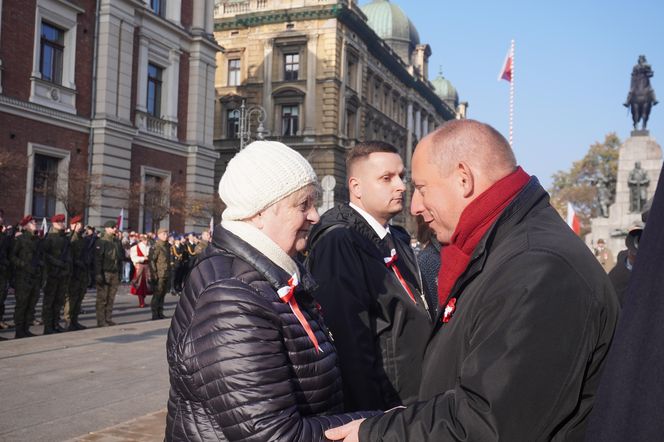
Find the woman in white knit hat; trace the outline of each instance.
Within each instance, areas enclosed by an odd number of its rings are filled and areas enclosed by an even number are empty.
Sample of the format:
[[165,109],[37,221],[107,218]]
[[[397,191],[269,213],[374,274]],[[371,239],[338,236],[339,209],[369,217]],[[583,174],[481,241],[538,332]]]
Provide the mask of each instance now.
[[307,272],[295,259],[295,255],[304,249],[310,227],[320,219],[314,205],[317,194],[317,179],[311,165],[297,152],[280,142],[258,141],[249,145],[231,160],[219,184],[219,195],[226,205],[221,225],[215,228],[212,241],[189,274],[169,331],[167,349],[171,383],[165,440],[188,440],[311,441],[324,440],[324,429],[375,413],[337,414],[342,411],[342,388],[335,350],[311,293],[315,283]]

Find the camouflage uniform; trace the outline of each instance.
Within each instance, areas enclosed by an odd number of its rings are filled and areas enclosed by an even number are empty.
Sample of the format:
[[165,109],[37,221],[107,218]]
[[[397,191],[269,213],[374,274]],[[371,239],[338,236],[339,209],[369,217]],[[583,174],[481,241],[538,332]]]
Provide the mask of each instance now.
[[16,239],[11,256],[11,261],[15,274],[15,291],[16,303],[14,316],[16,333],[16,338],[21,338],[32,335],[29,330],[32,320],[32,314],[31,309],[38,298],[42,280],[42,275],[43,257],[41,252],[40,239],[31,232],[26,231]]
[[72,232],[70,238],[73,268],[69,284],[69,289],[66,297],[65,312],[65,320],[68,322],[70,330],[78,330],[84,328],[78,321],[78,317],[81,309],[81,305],[86,293],[89,281],[87,244],[85,240],[82,236],[81,232]]
[[151,249],[149,259],[150,271],[152,278],[156,281],[151,301],[152,319],[161,319],[165,318],[163,311],[164,298],[169,289],[170,276],[171,272],[171,258],[169,245],[166,241],[158,240]]
[[122,269],[122,262],[124,255],[124,250],[120,240],[113,234],[104,233],[95,243],[95,270],[97,291],[96,308],[96,313],[97,325],[100,327],[116,324],[111,320],[114,301],[120,282],[120,273]]
[[69,280],[72,265],[70,240],[63,230],[54,230],[48,234],[44,240],[44,254],[46,266],[46,284],[44,288],[44,293],[42,311],[42,318],[44,325],[44,334],[65,331],[60,325],[60,312],[64,304],[65,294],[68,290]]

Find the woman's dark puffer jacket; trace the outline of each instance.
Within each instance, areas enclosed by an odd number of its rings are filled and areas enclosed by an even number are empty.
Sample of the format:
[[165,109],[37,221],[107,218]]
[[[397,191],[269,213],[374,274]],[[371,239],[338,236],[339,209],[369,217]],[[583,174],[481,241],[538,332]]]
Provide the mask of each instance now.
[[317,352],[302,326],[287,304],[279,299],[276,290],[286,285],[290,276],[255,249],[227,230],[217,226],[212,244],[197,261],[189,276],[168,333],[167,351],[170,379],[166,441],[313,441],[324,440],[323,432],[327,429],[374,413],[335,414],[342,410],[342,388],[336,353],[310,294],[314,282],[304,269],[295,297],[317,338],[321,351]]

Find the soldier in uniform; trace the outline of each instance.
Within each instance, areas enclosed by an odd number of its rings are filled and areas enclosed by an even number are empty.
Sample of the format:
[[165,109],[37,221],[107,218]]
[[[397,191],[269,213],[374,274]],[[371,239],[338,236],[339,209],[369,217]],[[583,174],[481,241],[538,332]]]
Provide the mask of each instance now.
[[51,218],[52,228],[44,240],[44,255],[46,266],[46,284],[44,288],[44,293],[42,309],[42,318],[44,325],[44,335],[67,331],[60,326],[60,312],[64,304],[65,294],[68,289],[72,263],[70,241],[64,230],[65,224],[65,214],[57,214]]
[[29,331],[31,323],[31,305],[38,297],[41,285],[43,260],[38,247],[39,239],[35,233],[37,229],[36,223],[31,215],[27,215],[19,223],[23,229],[23,233],[17,237],[11,256],[11,261],[15,274],[15,292],[16,302],[14,315],[15,325],[15,339],[36,336]]
[[173,245],[171,245],[170,250],[173,257],[173,265],[172,269],[173,275],[173,286],[174,294],[177,295],[181,292],[183,280],[184,268],[188,263],[188,259],[185,245],[184,244],[184,238],[175,236]]
[[81,330],[87,328],[78,322],[78,317],[81,309],[81,305],[87,289],[89,276],[88,269],[88,254],[86,242],[82,235],[83,224],[81,223],[82,217],[78,215],[70,219],[70,242],[72,261],[72,271],[69,283],[69,287],[66,298],[65,311],[65,319],[67,322],[67,329],[70,331]]
[[201,234],[201,238],[198,241],[194,250],[194,255],[198,255],[202,253],[207,247],[209,243],[210,239],[210,233],[208,230],[204,230]]
[[5,303],[8,292],[8,282],[10,271],[9,264],[10,243],[12,239],[6,230],[4,224],[4,214],[0,208],[0,329],[4,329],[9,328],[9,325],[4,321]]
[[150,251],[150,257],[149,261],[151,278],[153,279],[153,284],[154,288],[151,302],[152,320],[165,319],[163,312],[164,297],[169,289],[169,285],[171,269],[171,261],[170,248],[167,241],[168,235],[168,229],[161,227],[158,231],[158,240]]
[[106,222],[104,226],[105,230],[104,234],[97,239],[95,245],[95,278],[97,290],[96,309],[97,326],[101,327],[117,325],[111,320],[114,302],[117,291],[120,284],[120,273],[122,269],[122,262],[124,255],[124,251],[120,239],[116,236],[117,226],[116,222],[111,220]]

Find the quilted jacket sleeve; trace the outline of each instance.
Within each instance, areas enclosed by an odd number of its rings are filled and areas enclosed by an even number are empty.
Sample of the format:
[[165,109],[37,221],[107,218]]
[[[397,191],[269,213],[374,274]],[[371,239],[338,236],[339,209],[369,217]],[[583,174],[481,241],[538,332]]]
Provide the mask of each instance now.
[[[294,377],[283,341],[279,316],[256,290],[237,281],[225,281],[214,285],[206,290],[198,301],[191,326],[180,353],[183,357],[180,367],[187,372],[181,374],[181,378],[189,381],[188,389],[195,401],[202,404],[207,414],[229,441],[311,441],[324,440],[323,432],[327,429],[367,415],[359,413],[327,416],[302,416],[296,404],[296,391],[300,386]],[[318,362],[323,370],[333,370],[335,357],[327,357]],[[315,350],[312,346],[306,350],[314,356]]]

